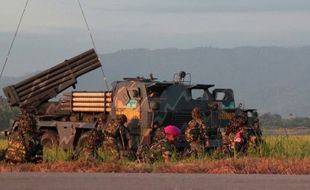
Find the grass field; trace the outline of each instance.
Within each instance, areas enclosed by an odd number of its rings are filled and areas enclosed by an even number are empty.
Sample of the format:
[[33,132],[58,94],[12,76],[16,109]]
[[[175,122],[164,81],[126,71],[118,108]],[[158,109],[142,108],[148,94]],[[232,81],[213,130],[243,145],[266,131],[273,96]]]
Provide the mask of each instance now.
[[[299,159],[310,158],[310,135],[306,135],[302,136],[268,136],[263,138],[265,143],[260,146],[257,150],[249,150],[247,157],[256,158],[262,158],[285,159]],[[72,155],[72,151],[65,151],[59,148],[52,149],[48,149],[44,150],[44,161],[69,161]],[[220,159],[224,158],[212,153],[211,155],[207,155],[202,159],[207,159],[214,160]],[[7,146],[7,140],[3,139],[0,139],[0,149],[5,149]],[[99,151],[99,154],[102,160],[109,160],[102,151]]]
[[[0,171],[52,171],[67,172],[71,171],[80,172],[86,171],[87,172],[164,172],[187,173],[194,173],[198,172],[209,173],[240,173],[289,174],[310,174],[310,135],[306,136],[270,136],[264,137],[265,143],[260,146],[257,150],[250,150],[247,156],[240,156],[236,159],[231,157],[224,156],[220,156],[214,153],[199,159],[191,158],[181,160],[173,159],[172,163],[166,164],[160,162],[153,164],[142,164],[126,160],[118,161],[112,160],[101,151],[99,151],[100,161],[92,163],[85,163],[77,161],[70,161],[72,153],[71,151],[66,152],[58,148],[44,150],[44,163],[40,164],[35,164],[9,165],[4,163],[0,165]],[[0,149],[5,149],[7,145],[7,141],[3,139],[0,142]]]

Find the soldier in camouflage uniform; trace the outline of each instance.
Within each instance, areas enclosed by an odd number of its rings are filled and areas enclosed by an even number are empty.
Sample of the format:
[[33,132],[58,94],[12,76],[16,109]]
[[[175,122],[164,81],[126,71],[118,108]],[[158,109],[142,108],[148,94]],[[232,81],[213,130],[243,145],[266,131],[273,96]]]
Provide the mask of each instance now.
[[146,156],[144,154],[150,149],[150,145],[158,142],[165,138],[165,135],[164,130],[159,124],[157,121],[155,121],[152,127],[146,131],[141,141],[136,153],[136,156],[138,160],[139,161],[144,160],[142,159]]
[[119,147],[121,157],[126,157],[130,158],[132,155],[132,140],[130,131],[127,125],[124,124],[127,123],[127,117],[124,115],[119,115],[117,118],[119,124],[119,128],[117,136],[118,147]]
[[254,121],[253,128],[253,130],[251,134],[249,134],[249,140],[250,146],[254,147],[252,148],[257,148],[258,145],[262,143],[263,139],[262,141],[262,132],[260,128],[259,121],[259,120],[257,117]]
[[8,148],[7,148],[5,157],[6,161],[11,163],[38,162],[42,161],[43,157],[43,149],[40,143],[36,129],[36,121],[33,115],[27,113],[22,115],[21,115],[18,121],[19,121],[19,125],[17,129],[12,132],[9,137]]
[[162,126],[161,128],[158,122],[155,122],[152,129],[151,134],[151,143],[149,144],[153,144],[157,142],[158,142],[166,137],[164,130],[164,129]]
[[93,161],[97,160],[98,156],[98,148],[102,145],[103,139],[103,134],[102,129],[106,122],[106,118],[104,114],[98,118],[95,128],[82,135],[80,139],[84,139],[81,141],[79,141],[78,145],[73,155],[73,159],[76,160],[78,159],[82,161]]
[[145,162],[152,163],[159,160],[163,160],[166,163],[171,161],[171,159],[173,152],[176,152],[176,148],[177,138],[180,134],[180,130],[176,127],[171,125],[164,128],[165,135],[165,138],[162,139],[155,143],[151,144],[149,149],[148,150],[146,146],[144,146],[143,154],[143,158],[141,161]]
[[126,116],[122,115],[121,116],[117,116],[116,120],[113,119],[104,126],[103,130],[104,138],[103,147],[105,151],[111,153],[113,159],[116,160],[120,159],[120,151],[119,146],[120,134],[120,130],[123,125],[127,122],[127,120]]
[[187,127],[185,131],[185,138],[188,143],[189,143],[190,147],[190,154],[196,156],[194,157],[199,157],[203,156],[205,149],[205,145],[207,137],[206,132],[206,125],[203,120],[201,114],[200,109],[197,107],[195,107],[192,111],[192,120],[189,122]]
[[224,153],[229,154],[231,154],[236,151],[239,152],[237,151],[245,150],[245,146],[241,146],[240,147],[241,143],[236,143],[236,135],[238,134],[242,140],[243,141],[242,144],[244,145],[247,143],[245,142],[246,138],[244,136],[245,125],[246,123],[246,118],[245,116],[241,114],[242,115],[237,115],[232,119],[227,127],[224,135],[223,136],[223,145],[222,149]]

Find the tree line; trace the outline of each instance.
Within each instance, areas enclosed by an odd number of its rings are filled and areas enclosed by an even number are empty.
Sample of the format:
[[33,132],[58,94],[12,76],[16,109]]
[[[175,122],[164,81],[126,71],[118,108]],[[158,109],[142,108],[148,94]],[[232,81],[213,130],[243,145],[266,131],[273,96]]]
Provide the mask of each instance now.
[[277,114],[269,113],[265,113],[260,116],[260,123],[262,127],[269,128],[285,127],[285,128],[304,127],[310,128],[310,118],[306,117],[295,117],[283,118],[281,115]]
[[10,127],[11,121],[15,119],[15,118],[19,113],[19,112],[18,108],[11,108],[8,104],[6,100],[0,97],[0,130],[8,129]]

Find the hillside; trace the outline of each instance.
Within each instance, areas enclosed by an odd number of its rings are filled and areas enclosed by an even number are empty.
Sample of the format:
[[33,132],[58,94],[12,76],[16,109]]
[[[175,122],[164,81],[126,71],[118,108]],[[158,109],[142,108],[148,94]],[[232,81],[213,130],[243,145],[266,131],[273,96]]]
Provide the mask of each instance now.
[[[153,50],[143,49],[122,50],[114,53],[100,55],[109,82],[125,77],[142,76],[140,75],[148,76],[150,72],[160,79],[165,80],[172,80],[173,73],[183,70],[192,74],[192,81],[195,83],[209,83],[214,84],[218,87],[222,87],[233,88],[238,102],[242,102],[248,107],[253,107],[258,108],[260,112],[268,112],[279,113],[286,116],[290,113],[300,116],[310,116],[310,102],[308,96],[310,93],[310,83],[308,83],[310,68],[310,46],[306,47],[294,48],[268,47],[247,47],[229,48],[225,49],[219,48],[205,47],[189,49],[177,49],[173,48]],[[100,69],[91,73],[79,80],[78,89],[94,90],[103,89],[103,83],[99,82],[102,78]],[[10,83],[19,80],[16,78],[5,78],[5,83]]]

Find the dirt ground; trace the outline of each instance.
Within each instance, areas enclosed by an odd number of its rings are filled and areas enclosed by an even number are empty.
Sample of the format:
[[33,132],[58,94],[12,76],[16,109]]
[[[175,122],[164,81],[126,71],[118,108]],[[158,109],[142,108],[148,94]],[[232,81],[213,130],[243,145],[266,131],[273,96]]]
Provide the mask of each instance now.
[[0,164],[0,172],[117,172],[124,173],[122,172],[131,173],[197,173],[220,174],[285,174],[289,175],[293,174],[297,175],[306,174],[310,174],[310,159],[296,160],[286,160],[247,158],[234,160],[235,159],[230,159],[210,161],[199,160],[191,162],[183,162],[166,164],[162,163],[153,164],[153,165],[148,164],[134,163],[110,162],[106,163],[100,162],[71,162],[61,161],[37,164],[20,164],[16,165],[4,164]]

